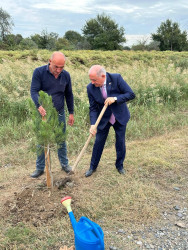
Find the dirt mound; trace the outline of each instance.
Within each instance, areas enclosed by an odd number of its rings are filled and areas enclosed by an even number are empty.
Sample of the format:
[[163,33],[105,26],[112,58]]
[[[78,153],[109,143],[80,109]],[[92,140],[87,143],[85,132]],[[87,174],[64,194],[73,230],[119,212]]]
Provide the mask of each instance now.
[[76,182],[75,178],[71,177],[67,177],[56,181],[55,179],[53,189],[48,189],[46,186],[46,182],[44,181],[40,183],[36,186],[33,185],[28,187],[23,188],[23,190],[19,192],[14,192],[13,198],[6,201],[3,208],[4,212],[3,215],[4,219],[11,218],[11,223],[16,224],[19,222],[31,222],[35,226],[39,226],[42,224],[47,223],[49,219],[58,218],[56,217],[62,218],[61,217],[68,212],[62,207],[62,205],[60,202],[62,198],[68,194],[72,197],[73,204],[74,202],[74,186],[76,186]]

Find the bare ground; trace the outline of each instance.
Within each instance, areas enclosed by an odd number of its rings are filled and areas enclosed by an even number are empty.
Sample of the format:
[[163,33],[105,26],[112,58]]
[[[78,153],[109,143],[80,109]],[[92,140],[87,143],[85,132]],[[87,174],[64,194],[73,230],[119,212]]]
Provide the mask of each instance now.
[[[53,221],[67,220],[67,210],[61,206],[60,199],[68,195],[72,197],[72,206],[78,218],[83,215],[88,217],[98,223],[103,229],[106,248],[119,249],[188,249],[188,179],[187,128],[179,131],[159,137],[155,137],[147,140],[128,142],[127,169],[126,176],[120,176],[112,165],[115,159],[114,147],[105,149],[99,168],[91,177],[85,179],[84,174],[88,167],[91,151],[85,154],[74,175],[68,175],[60,170],[55,154],[53,157],[53,163],[55,166],[53,171],[54,185],[53,190],[47,188],[45,174],[37,179],[32,179],[29,175],[34,169],[34,158],[20,158],[20,154],[10,159],[6,154],[9,154],[12,148],[2,150],[1,155],[2,163],[0,167],[0,193],[0,213],[5,224],[14,226],[22,222],[26,223],[39,229]],[[60,242],[56,242],[53,247],[47,249],[57,249],[62,246]],[[17,249],[14,242],[14,247],[9,246],[7,249]],[[73,243],[73,240],[68,239],[69,244]],[[116,197],[117,202],[114,201]]]

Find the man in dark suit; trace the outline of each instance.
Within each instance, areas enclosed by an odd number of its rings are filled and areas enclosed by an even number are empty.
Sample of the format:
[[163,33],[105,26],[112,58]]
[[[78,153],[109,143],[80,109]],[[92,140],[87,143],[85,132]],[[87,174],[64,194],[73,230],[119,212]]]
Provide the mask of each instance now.
[[[87,177],[91,176],[96,170],[102,154],[109,130],[112,125],[115,131],[116,141],[115,145],[117,158],[116,159],[116,167],[117,171],[121,174],[125,174],[125,171],[123,165],[126,153],[125,139],[126,125],[130,118],[130,114],[126,104],[126,102],[131,100],[135,98],[135,94],[126,82],[125,82],[120,74],[111,74],[106,72],[104,68],[100,65],[95,65],[90,68],[89,72],[89,76],[91,83],[87,85],[87,90],[90,106],[90,123],[91,121],[90,133],[96,136],[89,170],[85,174],[86,178]],[[109,104],[98,126],[97,131],[94,129],[94,125],[104,105],[105,104]]]

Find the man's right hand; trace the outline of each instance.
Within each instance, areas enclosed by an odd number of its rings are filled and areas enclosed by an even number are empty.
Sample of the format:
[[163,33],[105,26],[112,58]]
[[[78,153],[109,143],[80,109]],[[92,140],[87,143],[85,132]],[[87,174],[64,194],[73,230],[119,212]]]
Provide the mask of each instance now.
[[41,105],[38,109],[38,110],[42,117],[43,115],[43,118],[46,114],[46,111]]
[[90,133],[94,136],[95,136],[97,131],[96,130],[95,125],[91,125],[90,129]]

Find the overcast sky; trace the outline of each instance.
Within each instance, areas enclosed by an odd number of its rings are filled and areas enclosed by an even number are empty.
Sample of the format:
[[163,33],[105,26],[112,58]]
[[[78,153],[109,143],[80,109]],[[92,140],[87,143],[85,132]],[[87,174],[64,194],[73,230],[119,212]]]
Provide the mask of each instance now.
[[24,37],[28,37],[35,34],[41,34],[41,30],[47,30],[48,33],[53,32],[58,33],[61,38],[67,30],[73,30],[82,34],[82,29],[86,22],[87,21],[92,18],[96,18],[97,14],[101,14],[104,13],[112,18],[120,27],[124,27],[127,41],[127,45],[136,44],[139,39],[139,41],[146,38],[150,33],[155,33],[160,24],[170,18],[174,22],[178,22],[181,30],[188,30],[188,0],[160,0],[162,1],[154,0],[76,0],[6,0],[1,0],[0,6],[10,14],[15,25],[12,31],[13,34],[20,34]]

